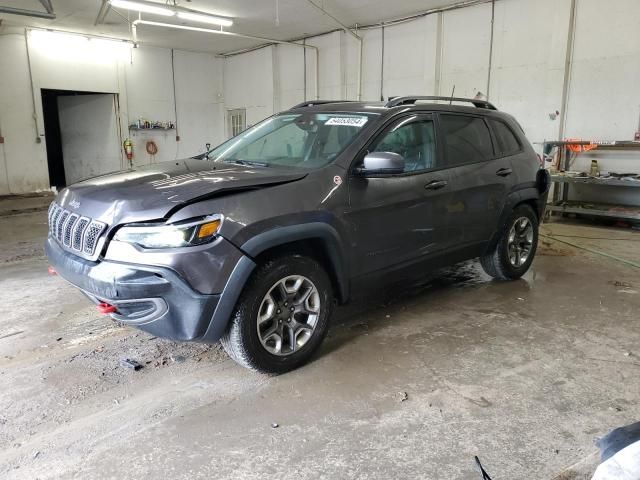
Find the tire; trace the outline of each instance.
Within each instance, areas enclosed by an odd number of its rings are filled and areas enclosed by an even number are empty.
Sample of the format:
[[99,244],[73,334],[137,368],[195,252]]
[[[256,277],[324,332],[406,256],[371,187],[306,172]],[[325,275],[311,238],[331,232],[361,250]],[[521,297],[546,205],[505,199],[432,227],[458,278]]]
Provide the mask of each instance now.
[[[486,273],[494,278],[501,280],[512,280],[520,278],[529,268],[536,253],[538,238],[538,218],[531,206],[522,203],[514,209],[502,226],[500,236],[493,250],[480,257],[481,266]],[[528,229],[522,228],[525,224],[530,227],[530,236]],[[509,241],[514,234],[513,241]]]
[[[229,356],[240,365],[260,373],[279,374],[295,369],[306,363],[318,348],[326,335],[334,303],[332,285],[327,273],[317,261],[301,255],[289,255],[273,258],[260,265],[248,281],[237,303],[226,331],[220,342]],[[293,290],[298,284],[298,290],[293,294],[286,289]]]

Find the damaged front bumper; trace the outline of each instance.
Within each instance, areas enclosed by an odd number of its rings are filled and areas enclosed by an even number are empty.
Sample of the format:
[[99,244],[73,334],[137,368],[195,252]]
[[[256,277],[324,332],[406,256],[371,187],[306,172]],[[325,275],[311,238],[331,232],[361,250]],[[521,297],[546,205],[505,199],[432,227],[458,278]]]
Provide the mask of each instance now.
[[[179,341],[199,341],[210,343],[216,342],[225,330],[230,311],[228,307],[229,299],[225,303],[226,308],[217,309],[222,294],[203,294],[194,289],[183,278],[170,268],[155,266],[134,264],[111,260],[89,261],[63,250],[55,239],[49,237],[45,245],[46,253],[55,272],[70,283],[78,288],[97,305],[115,307],[105,311],[114,319],[145,331],[157,336]],[[213,276],[217,272],[209,271]]]

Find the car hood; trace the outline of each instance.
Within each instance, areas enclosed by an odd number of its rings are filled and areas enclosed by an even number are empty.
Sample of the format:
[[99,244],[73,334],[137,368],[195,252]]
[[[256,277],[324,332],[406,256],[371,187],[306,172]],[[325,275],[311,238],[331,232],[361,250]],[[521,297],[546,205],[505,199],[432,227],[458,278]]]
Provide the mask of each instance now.
[[233,164],[212,163],[200,160],[189,159],[180,161],[165,162],[100,176],[77,183],[61,191],[57,202],[66,209],[103,222],[111,226],[129,222],[144,221],[165,218],[180,207],[199,200],[237,190],[260,188],[300,180],[306,176],[305,172],[295,172],[282,168],[241,166]]

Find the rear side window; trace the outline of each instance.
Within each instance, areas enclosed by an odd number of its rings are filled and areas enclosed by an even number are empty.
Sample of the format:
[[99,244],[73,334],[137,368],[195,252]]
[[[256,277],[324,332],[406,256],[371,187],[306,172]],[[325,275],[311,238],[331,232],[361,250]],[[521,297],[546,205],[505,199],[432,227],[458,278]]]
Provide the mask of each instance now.
[[499,156],[505,156],[514,154],[522,150],[521,145],[514,133],[505,123],[495,120],[489,120],[491,126],[497,141],[496,149]]
[[491,159],[494,155],[492,142],[489,130],[483,118],[459,115],[444,114],[440,116],[440,122],[444,139],[447,161],[448,165],[456,165],[479,162]]

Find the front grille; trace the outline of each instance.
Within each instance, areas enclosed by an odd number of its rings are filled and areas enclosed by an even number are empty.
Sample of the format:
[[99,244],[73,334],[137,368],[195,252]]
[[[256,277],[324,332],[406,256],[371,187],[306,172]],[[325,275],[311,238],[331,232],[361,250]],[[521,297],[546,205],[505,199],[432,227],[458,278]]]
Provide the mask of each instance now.
[[53,202],[49,208],[48,216],[49,224],[49,234],[54,238],[66,249],[85,257],[94,257],[101,236],[106,229],[107,225],[101,222],[85,217],[79,215],[63,208]]

